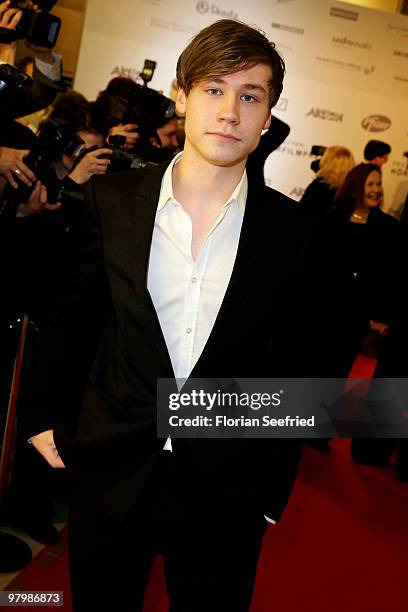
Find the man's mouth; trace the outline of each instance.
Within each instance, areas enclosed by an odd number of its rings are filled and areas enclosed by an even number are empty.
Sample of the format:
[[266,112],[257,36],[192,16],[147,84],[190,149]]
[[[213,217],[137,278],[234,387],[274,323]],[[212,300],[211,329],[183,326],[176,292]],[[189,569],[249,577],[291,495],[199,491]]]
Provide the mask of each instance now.
[[236,142],[240,140],[240,139],[230,134],[223,132],[208,132],[209,135],[212,135],[220,138],[226,140],[224,141]]

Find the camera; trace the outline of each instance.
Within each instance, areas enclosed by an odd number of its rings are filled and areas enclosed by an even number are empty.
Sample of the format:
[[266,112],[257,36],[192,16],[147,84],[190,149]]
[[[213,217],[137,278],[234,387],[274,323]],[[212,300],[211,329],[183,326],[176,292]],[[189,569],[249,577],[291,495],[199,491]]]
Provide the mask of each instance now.
[[133,152],[146,161],[155,161],[159,158],[163,158],[163,154],[157,153],[158,149],[151,144],[151,139],[154,138],[159,146],[161,146],[155,125],[154,118],[159,117],[170,120],[175,114],[175,105],[173,101],[153,89],[135,84],[135,89],[127,100],[115,96],[116,100],[112,100],[111,112],[113,119],[113,125],[130,123],[138,125],[138,130],[139,138],[135,145]]
[[36,4],[41,8],[35,10],[27,7],[26,2],[22,2],[18,0],[12,0],[8,8],[19,8],[22,12],[22,16],[15,30],[11,30],[4,28],[0,28],[0,43],[9,44],[18,39],[24,39],[31,44],[52,49],[56,44],[61,26],[61,22],[60,18],[49,13],[49,12],[56,3],[57,0],[37,0]]
[[316,173],[319,171],[320,167],[320,160],[321,158],[324,154],[327,148],[327,147],[319,145],[313,145],[310,152],[310,155],[316,156],[318,159],[313,160],[310,165],[310,168]]
[[327,148],[327,147],[319,145],[313,145],[310,152],[310,156],[311,155],[322,157],[325,152]]
[[[85,143],[72,132],[67,121],[56,119],[50,119],[43,124],[35,146],[23,161],[33,171],[36,176],[47,188],[48,202],[54,203],[58,201],[60,192],[60,182],[52,166],[64,154],[74,159],[78,158],[84,150]],[[18,204],[27,202],[34,188],[21,183],[16,190],[7,185],[4,191],[3,201],[0,206],[0,216],[15,209]]]
[[[111,128],[121,124],[137,124],[138,140],[130,152],[145,162],[159,163],[166,160],[174,154],[174,149],[162,147],[160,139],[157,133],[157,129],[175,117],[175,102],[153,89],[148,87],[147,83],[151,81],[156,67],[156,62],[146,59],[143,68],[140,72],[140,77],[143,81],[143,85],[131,81],[126,83],[124,79],[112,79],[105,91],[100,94],[94,106],[96,121],[102,133],[107,133]],[[124,164],[123,149],[124,145],[113,141],[109,135],[109,143],[114,146],[118,155]],[[156,142],[157,146],[152,145],[152,139]]]
[[85,155],[100,148],[111,147],[111,153],[101,153],[97,158],[104,159],[109,159],[110,163],[107,169],[107,173],[111,173],[121,171],[125,171],[131,169],[146,167],[148,165],[156,165],[152,162],[144,161],[142,158],[135,154],[126,152],[123,148],[126,143],[126,137],[121,135],[114,135],[109,137],[108,145],[103,147],[95,146],[83,151],[81,155],[75,159],[75,164],[78,164]]
[[19,91],[26,91],[31,88],[33,81],[29,76],[21,72],[14,67],[8,64],[2,64],[0,67],[0,100],[2,112],[6,112],[13,102]]

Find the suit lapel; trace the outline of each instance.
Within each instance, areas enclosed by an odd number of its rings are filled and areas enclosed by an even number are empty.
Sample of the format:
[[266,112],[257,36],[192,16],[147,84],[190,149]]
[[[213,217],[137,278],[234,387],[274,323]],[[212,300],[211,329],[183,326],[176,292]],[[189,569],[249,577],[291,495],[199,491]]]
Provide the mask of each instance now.
[[135,181],[134,189],[130,195],[129,218],[130,229],[133,235],[129,241],[130,245],[130,261],[132,281],[134,288],[134,293],[138,300],[145,318],[146,323],[150,330],[155,345],[170,376],[174,375],[171,361],[156,311],[147,288],[147,277],[152,238],[162,178],[168,164],[164,164],[151,169],[140,183]]
[[213,343],[217,342],[232,313],[239,307],[242,299],[245,295],[261,247],[264,241],[268,224],[265,218],[265,209],[262,205],[262,186],[249,182],[249,186],[247,200],[237,253],[229,284],[213,327],[206,344],[190,376],[192,378],[197,377],[203,362]]

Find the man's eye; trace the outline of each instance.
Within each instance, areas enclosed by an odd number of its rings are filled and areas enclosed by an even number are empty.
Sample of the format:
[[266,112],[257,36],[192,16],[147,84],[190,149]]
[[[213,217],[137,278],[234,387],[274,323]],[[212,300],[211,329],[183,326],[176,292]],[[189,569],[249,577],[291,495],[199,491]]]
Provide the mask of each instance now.
[[246,102],[255,102],[257,101],[255,97],[251,95],[247,94],[244,94],[240,97]]
[[221,93],[221,90],[217,88],[210,88],[206,91],[211,95],[217,95]]

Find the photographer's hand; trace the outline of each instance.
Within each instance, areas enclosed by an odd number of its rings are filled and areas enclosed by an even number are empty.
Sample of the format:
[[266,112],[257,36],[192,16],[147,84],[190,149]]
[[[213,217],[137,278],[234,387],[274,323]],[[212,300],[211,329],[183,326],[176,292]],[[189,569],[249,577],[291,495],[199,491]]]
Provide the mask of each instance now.
[[109,132],[109,135],[118,135],[125,136],[126,138],[125,150],[129,150],[133,148],[140,136],[136,130],[138,129],[138,124],[119,124],[119,125],[112,127]]
[[10,0],[6,0],[5,2],[0,3],[0,27],[15,30],[20,20],[22,15],[22,11],[20,9],[14,8],[9,9]]
[[[6,0],[8,1],[0,3],[0,27],[11,30],[15,30],[21,18],[22,14],[21,10],[14,8],[9,9],[10,0]],[[15,64],[16,45],[16,41],[8,44],[0,44],[0,61],[13,65]]]
[[86,154],[80,161],[69,175],[69,178],[77,184],[84,184],[95,174],[102,174],[106,173],[107,168],[110,163],[110,159],[100,159],[99,156],[105,154],[111,154],[113,150],[106,148],[100,148]]
[[4,147],[0,147],[0,174],[3,174],[14,188],[18,188],[17,178],[29,187],[31,186],[36,177],[29,167],[24,164],[23,160],[28,154],[30,150],[21,150]]
[[47,202],[47,191],[45,186],[38,180],[33,190],[27,203],[21,203],[18,207],[16,217],[20,218],[38,214],[45,210],[55,211],[61,207],[61,203],[51,204]]

